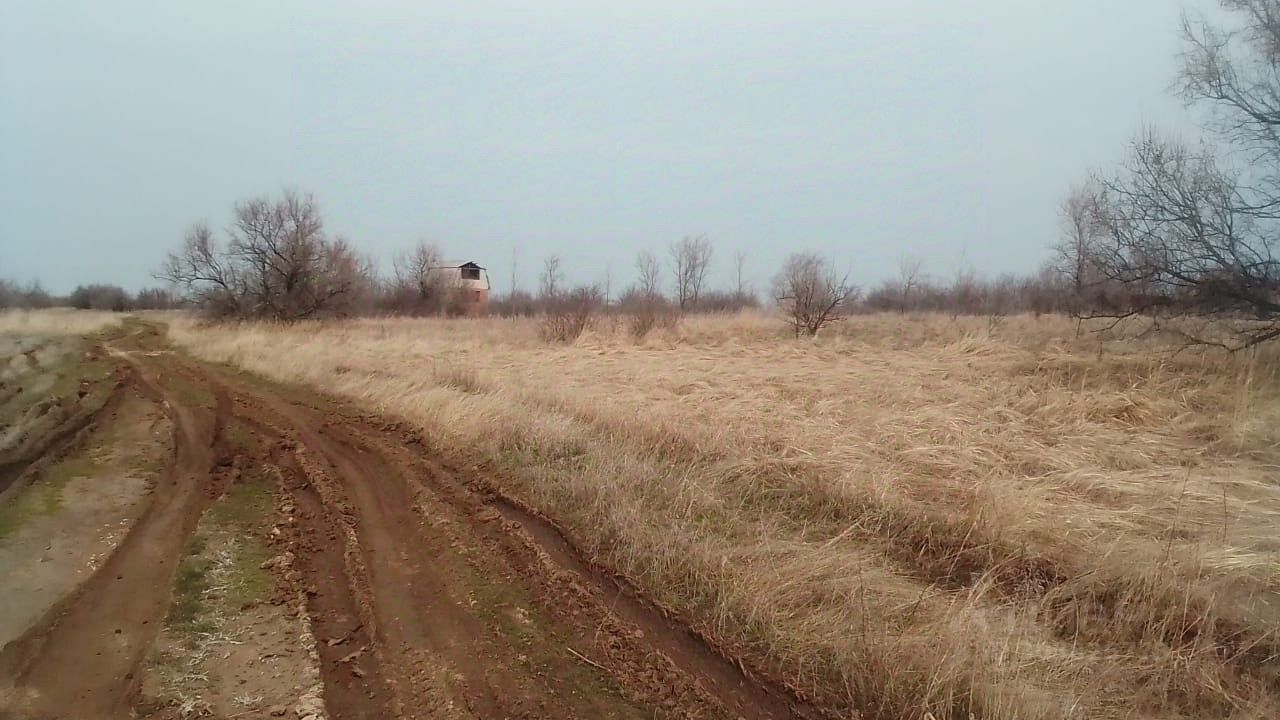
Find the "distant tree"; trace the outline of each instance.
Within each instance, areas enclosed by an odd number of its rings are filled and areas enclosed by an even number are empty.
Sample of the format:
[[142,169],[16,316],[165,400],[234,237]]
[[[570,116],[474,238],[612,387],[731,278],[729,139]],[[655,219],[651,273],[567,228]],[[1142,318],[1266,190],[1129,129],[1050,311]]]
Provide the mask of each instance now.
[[740,294],[733,290],[707,290],[702,293],[697,304],[693,309],[698,312],[713,313],[730,313],[752,308],[757,308],[761,305],[759,299],[754,293],[746,292]]
[[134,298],[133,307],[139,310],[161,310],[174,309],[181,306],[181,299],[173,292],[164,288],[146,288],[138,292]]
[[32,309],[40,309],[55,306],[55,298],[49,294],[38,280],[32,280],[23,285],[13,282],[9,283],[8,291],[12,308],[16,307]]
[[679,308],[683,311],[696,305],[706,279],[713,253],[711,242],[706,235],[687,236],[672,245],[669,250],[675,282],[676,300]]
[[774,279],[774,296],[780,308],[785,314],[797,338],[803,333],[812,336],[816,335],[823,327],[836,320],[842,307],[855,302],[861,291],[849,282],[847,275],[839,276],[830,262],[813,253],[800,253],[789,256]]
[[638,253],[636,260],[636,266],[638,278],[636,288],[641,296],[652,298],[661,296],[661,266],[656,256],[651,251],[645,250]]
[[735,281],[734,294],[741,298],[754,294],[754,292],[745,278],[744,274],[747,257],[746,251],[737,251],[735,254]]
[[913,308],[914,295],[920,288],[924,280],[923,263],[921,259],[906,254],[898,258],[897,266],[898,270],[897,283],[897,288],[899,296],[898,309],[904,313]]
[[982,282],[978,275],[973,268],[961,265],[953,277],[949,290],[949,301],[947,305],[953,319],[962,314],[975,314],[981,311],[979,306],[982,295]]
[[121,286],[102,284],[77,286],[72,292],[68,299],[71,306],[80,309],[89,309],[120,312],[130,309],[131,299],[128,293]]
[[661,265],[657,257],[650,251],[644,250],[637,254],[635,265],[637,273],[637,281],[617,299],[617,308],[628,315],[629,331],[634,339],[639,340],[646,336],[652,330],[659,327],[674,328],[678,321],[678,314],[663,295],[661,289]]
[[516,290],[490,303],[489,309],[492,314],[507,317],[527,317],[537,315],[540,305],[539,300],[526,290]]
[[545,299],[552,299],[560,296],[564,279],[560,258],[556,255],[551,255],[544,260],[544,266],[540,278],[540,296]]
[[1100,230],[1097,224],[1099,204],[1103,198],[1101,188],[1095,183],[1085,183],[1072,188],[1061,204],[1059,212],[1062,226],[1062,239],[1056,249],[1061,271],[1068,279],[1073,289],[1073,312],[1082,312],[1086,304],[1086,289],[1094,279],[1089,271],[1094,255],[1094,245]]
[[259,318],[286,321],[349,314],[359,308],[371,282],[369,263],[358,255],[344,239],[327,237],[318,208],[311,197],[287,191],[280,199],[258,198],[237,204],[227,244],[219,244],[207,226],[197,224],[188,233],[181,248],[171,254],[156,276],[181,288],[201,311],[213,317]]
[[417,315],[437,314],[446,310],[449,303],[451,288],[445,275],[438,270],[441,262],[441,253],[436,245],[421,240],[412,249],[398,254],[393,260],[393,269],[390,292],[392,309],[399,312]]
[[55,298],[47,292],[39,281],[30,281],[24,284],[12,279],[0,278],[0,309],[13,308],[36,309],[51,307],[66,302],[64,298]]

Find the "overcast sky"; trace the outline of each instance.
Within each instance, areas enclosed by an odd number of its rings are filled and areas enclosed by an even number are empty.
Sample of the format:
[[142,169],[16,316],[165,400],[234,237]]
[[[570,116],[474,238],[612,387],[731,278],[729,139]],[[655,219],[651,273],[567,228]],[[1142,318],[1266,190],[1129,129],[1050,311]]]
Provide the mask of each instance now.
[[735,251],[748,252],[748,271],[762,287],[786,253],[807,248],[829,255],[866,283],[892,273],[899,255],[918,255],[935,274],[951,274],[960,263],[991,272],[1033,270],[1058,232],[1055,207],[1070,183],[1119,157],[1124,143],[1144,122],[1185,128],[1185,109],[1166,92],[1175,74],[1180,12],[1208,6],[1207,0],[913,0],[564,2],[82,2],[0,0],[0,277],[40,280],[61,293],[82,282],[114,282],[138,289],[195,220],[226,227],[234,201],[291,187],[315,194],[330,229],[382,259],[422,238],[438,242],[449,256],[490,266],[497,291],[506,290],[514,247],[522,286],[531,287],[543,256],[558,252],[573,281],[602,281],[611,267],[615,288],[631,281],[637,250],[659,250],[685,234],[708,234],[716,244],[716,281],[727,281]]

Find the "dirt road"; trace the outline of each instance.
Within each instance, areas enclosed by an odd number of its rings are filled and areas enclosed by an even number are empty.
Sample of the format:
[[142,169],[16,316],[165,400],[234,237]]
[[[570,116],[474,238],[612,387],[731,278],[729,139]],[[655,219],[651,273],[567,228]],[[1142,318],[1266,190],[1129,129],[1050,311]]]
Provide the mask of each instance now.
[[[333,718],[739,718],[771,720],[815,715],[775,688],[755,681],[642,599],[624,582],[589,565],[552,523],[503,498],[487,479],[451,469],[423,454],[421,440],[407,428],[336,402],[195,361],[169,350],[156,327],[134,324],[103,348],[121,361],[123,388],[135,388],[163,403],[174,424],[175,455],[154,489],[152,504],[99,571],[0,654],[0,717],[123,718],[136,711],[145,654],[165,618],[178,559],[202,512],[248,467],[276,478],[279,509],[273,527],[263,529],[289,559],[277,578],[284,596],[294,592],[314,634],[327,714]],[[249,430],[229,442],[225,430],[230,425]]]

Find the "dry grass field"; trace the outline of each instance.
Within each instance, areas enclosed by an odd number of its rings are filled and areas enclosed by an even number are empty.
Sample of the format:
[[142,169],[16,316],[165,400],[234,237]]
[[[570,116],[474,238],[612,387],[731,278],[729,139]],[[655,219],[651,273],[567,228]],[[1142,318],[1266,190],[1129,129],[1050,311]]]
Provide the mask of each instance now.
[[197,356],[345,396],[419,426],[429,447],[453,464],[480,467],[503,492],[554,519],[599,563],[623,574],[721,648],[838,715],[886,718],[1280,717],[1280,481],[1280,358],[1270,349],[1230,355],[1085,328],[1061,317],[965,318],[884,315],[853,318],[813,341],[794,341],[779,320],[762,314],[688,319],[675,330],[633,343],[622,326],[597,328],[569,346],[542,343],[534,320],[366,320],[316,325],[202,327],[187,319],[171,323],[171,339]]
[[41,310],[11,309],[0,311],[0,336],[48,337],[53,336],[77,336],[89,334],[120,323],[122,316],[118,313],[102,311],[74,310],[67,308],[56,308]]

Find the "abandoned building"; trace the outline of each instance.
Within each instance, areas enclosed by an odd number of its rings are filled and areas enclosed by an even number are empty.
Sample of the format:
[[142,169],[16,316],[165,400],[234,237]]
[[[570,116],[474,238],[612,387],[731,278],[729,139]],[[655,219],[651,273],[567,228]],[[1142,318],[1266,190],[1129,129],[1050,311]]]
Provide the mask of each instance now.
[[431,268],[432,274],[438,277],[442,284],[453,289],[456,293],[452,304],[456,311],[465,315],[482,315],[487,313],[489,298],[490,284],[486,268],[468,260],[467,262],[445,262]]

